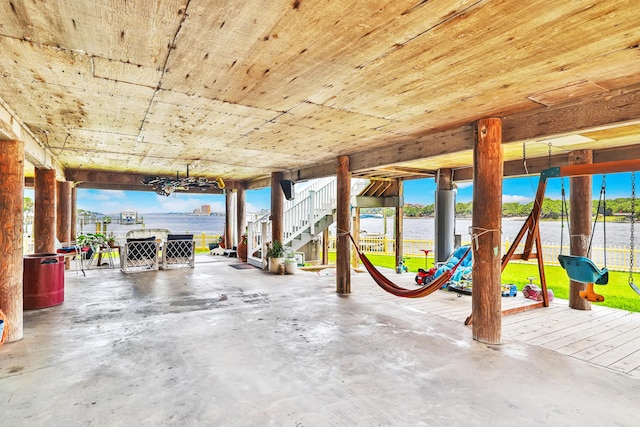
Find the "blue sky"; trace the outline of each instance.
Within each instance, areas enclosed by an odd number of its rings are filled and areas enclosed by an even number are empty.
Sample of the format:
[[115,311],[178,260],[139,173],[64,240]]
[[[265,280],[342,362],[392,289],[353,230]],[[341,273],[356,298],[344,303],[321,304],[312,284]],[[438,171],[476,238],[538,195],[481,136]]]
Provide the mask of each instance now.
[[[534,199],[539,180],[537,175],[532,177],[508,178],[503,180],[503,203],[512,202],[528,203]],[[405,203],[416,203],[429,204],[433,203],[433,195],[436,187],[433,179],[410,181],[405,181]],[[631,197],[631,173],[617,173],[606,175],[606,196],[608,200],[620,197]],[[553,199],[561,199],[562,178],[548,179],[545,197]],[[458,184],[457,202],[472,202],[473,194],[473,187],[471,182]],[[599,197],[602,181],[602,175],[593,175],[592,180],[593,197],[596,201]],[[563,178],[567,196],[570,187],[568,178]],[[430,200],[426,203],[419,200],[426,195]]]
[[[225,212],[225,196],[188,193],[180,193],[167,197],[158,195],[152,192],[138,192],[114,190],[98,190],[78,189],[77,206],[81,209],[108,214],[112,214],[129,209],[144,213],[181,212],[190,212],[204,204],[209,204],[213,212]],[[505,179],[503,183],[503,202],[517,202],[526,203],[534,199],[539,177],[530,177]],[[433,179],[407,180],[404,186],[406,204],[434,204],[435,183]],[[630,173],[607,174],[607,198],[630,197],[631,187]],[[256,212],[270,207],[270,188],[246,191],[247,212]],[[473,192],[471,182],[458,184],[457,202],[468,202],[472,200]],[[561,178],[554,178],[549,181],[545,197],[560,199]],[[601,184],[601,176],[596,174],[593,178],[594,199],[598,200]],[[33,189],[25,189],[25,197],[33,197]],[[565,177],[565,188],[569,188],[569,179]]]

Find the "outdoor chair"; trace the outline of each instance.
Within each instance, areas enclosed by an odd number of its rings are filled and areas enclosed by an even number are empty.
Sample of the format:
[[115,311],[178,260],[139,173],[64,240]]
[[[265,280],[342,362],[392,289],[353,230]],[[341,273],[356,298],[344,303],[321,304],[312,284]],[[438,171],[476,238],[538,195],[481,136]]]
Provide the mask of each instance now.
[[126,239],[133,238],[146,238],[153,237],[160,240],[162,242],[166,241],[168,236],[171,232],[170,230],[161,228],[147,228],[143,229],[135,229],[131,230],[126,233]]
[[85,268],[85,262],[89,260],[91,255],[89,247],[83,247],[74,241],[72,242],[66,242],[60,243],[56,249],[56,253],[64,255],[65,263],[65,270],[70,269],[70,260],[75,260],[76,267],[76,271],[80,270],[86,277]]
[[121,270],[125,273],[140,271],[158,270],[159,265],[158,254],[158,243],[154,235],[146,238],[127,238],[126,242],[120,251],[120,262]]
[[162,250],[162,268],[166,269],[174,267],[187,267],[194,268],[195,252],[195,242],[193,239],[193,234],[169,234]]

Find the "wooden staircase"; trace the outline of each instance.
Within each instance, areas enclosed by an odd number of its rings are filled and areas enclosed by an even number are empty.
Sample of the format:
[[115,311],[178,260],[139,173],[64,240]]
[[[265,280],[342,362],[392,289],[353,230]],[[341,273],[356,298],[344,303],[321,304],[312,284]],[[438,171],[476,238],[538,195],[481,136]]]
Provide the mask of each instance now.
[[[294,200],[285,202],[283,218],[283,244],[295,252],[312,240],[336,220],[335,214],[337,201],[336,197],[337,191],[337,180],[334,176],[316,180],[296,195]],[[264,244],[271,241],[271,228],[270,213],[268,213],[248,224],[248,263],[263,268],[266,260],[263,260],[262,255],[265,251]],[[351,195],[357,194],[366,187],[368,180],[364,179],[352,179]]]

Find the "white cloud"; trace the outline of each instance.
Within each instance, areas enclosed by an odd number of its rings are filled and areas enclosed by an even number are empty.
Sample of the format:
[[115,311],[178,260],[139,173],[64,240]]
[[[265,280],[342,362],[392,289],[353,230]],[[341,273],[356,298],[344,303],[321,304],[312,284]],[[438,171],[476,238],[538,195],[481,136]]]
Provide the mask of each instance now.
[[225,212],[225,204],[222,202],[212,202],[209,197],[204,197],[194,196],[183,193],[177,193],[168,197],[164,196],[156,195],[156,201],[159,206],[150,206],[148,210],[141,209],[141,212],[190,212],[206,204],[210,205],[212,212]]
[[456,182],[455,184],[458,189],[462,189],[472,187],[473,185],[473,181],[468,181],[464,182]]
[[510,203],[517,202],[515,203],[525,204],[531,202],[534,198],[520,195],[511,195],[503,194],[502,201],[504,203]]
[[99,212],[108,215],[112,215],[119,214],[119,212],[123,210],[121,202],[114,201],[112,202],[105,202],[96,204],[94,203],[90,204],[91,208],[87,210],[95,212]]
[[126,199],[126,195],[125,191],[121,190],[104,190],[100,191],[97,191],[92,195],[94,200],[100,201],[105,200],[107,201],[115,199]]

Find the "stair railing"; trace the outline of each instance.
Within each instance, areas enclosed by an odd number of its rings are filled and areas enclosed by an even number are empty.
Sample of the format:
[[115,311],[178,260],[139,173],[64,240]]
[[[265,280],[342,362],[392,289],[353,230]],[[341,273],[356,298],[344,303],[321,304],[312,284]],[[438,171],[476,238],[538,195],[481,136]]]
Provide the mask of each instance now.
[[[315,235],[321,231],[317,227],[318,222],[334,212],[336,207],[337,181],[336,177],[329,177],[316,180],[295,196],[295,200],[285,201],[283,216],[283,245],[289,246],[294,239],[304,233]],[[270,212],[252,222],[248,223],[248,254],[249,262],[261,268],[264,264],[262,258],[252,255],[261,248],[263,256],[265,251],[264,244],[271,240],[271,236],[263,236],[265,228],[270,232]],[[352,181],[352,194],[357,194],[365,187],[368,180],[357,179]]]

